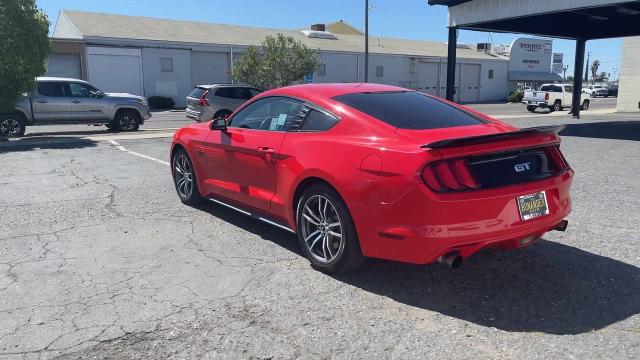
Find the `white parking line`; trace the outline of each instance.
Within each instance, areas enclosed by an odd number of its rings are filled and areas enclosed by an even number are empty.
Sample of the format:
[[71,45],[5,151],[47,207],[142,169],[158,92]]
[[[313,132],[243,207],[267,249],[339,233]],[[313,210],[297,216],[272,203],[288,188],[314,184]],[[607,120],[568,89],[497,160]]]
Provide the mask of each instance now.
[[150,156],[138,153],[127,149],[116,141],[112,140],[109,140],[110,145],[111,144],[121,151],[152,161],[161,164],[168,166],[170,166],[170,163],[159,159],[154,158]]

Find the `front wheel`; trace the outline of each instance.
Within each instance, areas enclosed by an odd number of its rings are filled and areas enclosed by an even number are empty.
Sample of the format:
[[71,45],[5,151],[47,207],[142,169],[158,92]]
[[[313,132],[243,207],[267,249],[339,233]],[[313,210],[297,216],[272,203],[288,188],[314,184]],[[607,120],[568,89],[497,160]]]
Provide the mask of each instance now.
[[25,135],[26,127],[24,119],[21,116],[13,114],[8,115],[0,116],[0,137],[19,137]]
[[171,163],[174,183],[178,196],[183,203],[189,205],[195,205],[202,202],[203,198],[198,189],[197,179],[195,174],[195,170],[191,161],[186,151],[180,148],[175,151]]
[[115,122],[115,129],[119,131],[128,132],[134,132],[139,130],[140,122],[140,118],[138,114],[132,111],[124,111],[119,113],[116,117]]
[[585,110],[585,111],[589,109],[590,103],[588,100],[584,100],[581,106],[581,110]]
[[314,268],[326,273],[340,273],[350,271],[360,266],[365,260],[360,248],[358,237],[352,219],[344,202],[336,191],[324,184],[314,184],[304,191],[297,205],[297,232],[299,241],[304,253]]

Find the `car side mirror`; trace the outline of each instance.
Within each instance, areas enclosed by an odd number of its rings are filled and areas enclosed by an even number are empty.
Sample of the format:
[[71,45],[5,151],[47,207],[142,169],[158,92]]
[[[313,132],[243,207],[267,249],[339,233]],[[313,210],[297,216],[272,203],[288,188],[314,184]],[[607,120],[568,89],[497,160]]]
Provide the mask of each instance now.
[[223,118],[218,118],[213,120],[212,120],[210,124],[210,128],[211,130],[215,130],[226,131],[227,129],[227,123],[225,119]]

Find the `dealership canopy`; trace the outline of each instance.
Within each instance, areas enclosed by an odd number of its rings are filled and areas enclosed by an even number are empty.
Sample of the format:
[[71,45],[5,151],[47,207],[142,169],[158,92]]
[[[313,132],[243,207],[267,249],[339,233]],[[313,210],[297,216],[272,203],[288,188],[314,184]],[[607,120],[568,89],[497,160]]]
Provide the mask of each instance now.
[[457,29],[499,32],[520,33],[576,40],[576,57],[574,67],[574,91],[572,111],[574,117],[579,117],[582,72],[584,67],[585,42],[588,40],[632,36],[640,35],[640,1],[592,0],[575,0],[569,1],[547,0],[524,0],[514,1],[492,0],[427,0],[430,5],[448,5],[449,48],[447,82],[452,85],[447,88],[447,98],[452,100],[454,88]]

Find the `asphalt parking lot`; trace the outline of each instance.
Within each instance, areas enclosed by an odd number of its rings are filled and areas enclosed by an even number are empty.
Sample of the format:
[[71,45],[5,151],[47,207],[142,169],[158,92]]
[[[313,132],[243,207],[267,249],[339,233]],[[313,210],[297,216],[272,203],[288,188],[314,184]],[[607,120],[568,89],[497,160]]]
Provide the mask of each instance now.
[[27,138],[0,143],[0,358],[192,358],[196,357],[257,359],[430,358],[579,358],[640,359],[640,165],[640,115],[610,113],[614,99],[597,99],[582,119],[574,120],[565,113],[527,113],[520,104],[481,104],[473,107],[521,127],[564,123],[562,150],[576,173],[573,190],[574,209],[566,233],[552,232],[536,245],[517,251],[480,253],[455,271],[441,265],[417,266],[373,260],[354,273],[329,277],[310,268],[292,235],[211,203],[196,209],[182,205],[175,194],[167,162],[172,130],[187,123],[182,113],[156,113],[137,135],[109,133],[102,128],[79,126],[29,128]]

